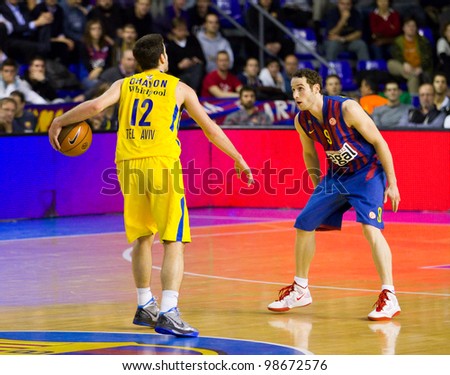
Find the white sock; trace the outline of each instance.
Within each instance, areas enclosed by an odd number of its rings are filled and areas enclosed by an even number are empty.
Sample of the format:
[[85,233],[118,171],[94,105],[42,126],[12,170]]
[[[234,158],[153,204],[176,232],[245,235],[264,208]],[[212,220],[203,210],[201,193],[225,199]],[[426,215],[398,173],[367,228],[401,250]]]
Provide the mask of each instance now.
[[381,286],[381,290],[385,290],[386,289],[390,291],[391,293],[395,294],[395,290],[393,285],[390,285],[384,284]]
[[160,311],[162,312],[166,312],[175,307],[177,307],[179,293],[175,291],[171,290],[165,290],[163,291],[162,292],[161,304]]
[[306,288],[308,285],[308,279],[306,278],[302,278],[295,276],[294,279],[295,283],[303,288]]
[[138,306],[142,308],[151,301],[153,297],[151,292],[150,287],[146,288],[137,288],[137,292]]

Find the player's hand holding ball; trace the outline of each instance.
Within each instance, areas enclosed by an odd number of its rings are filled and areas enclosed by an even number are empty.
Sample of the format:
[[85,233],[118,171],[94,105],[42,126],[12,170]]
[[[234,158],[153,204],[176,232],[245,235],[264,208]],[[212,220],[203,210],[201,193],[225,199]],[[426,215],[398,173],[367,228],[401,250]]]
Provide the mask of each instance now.
[[92,142],[92,131],[88,123],[83,121],[63,127],[60,127],[53,122],[49,129],[49,139],[53,148],[67,156],[78,156],[86,152],[89,148]]

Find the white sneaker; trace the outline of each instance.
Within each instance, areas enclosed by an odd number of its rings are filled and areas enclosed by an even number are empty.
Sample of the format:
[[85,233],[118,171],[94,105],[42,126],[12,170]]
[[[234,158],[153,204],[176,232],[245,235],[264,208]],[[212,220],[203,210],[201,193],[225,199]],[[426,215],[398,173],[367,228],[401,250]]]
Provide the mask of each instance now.
[[375,309],[368,314],[368,319],[374,321],[389,320],[396,316],[400,314],[401,310],[398,301],[396,297],[393,293],[386,289],[384,289],[380,294],[378,300],[374,305]]
[[294,283],[288,286],[283,288],[279,291],[278,300],[273,302],[268,305],[268,309],[275,312],[284,312],[296,307],[301,307],[306,306],[312,303],[312,298],[308,287],[304,288],[294,282]]

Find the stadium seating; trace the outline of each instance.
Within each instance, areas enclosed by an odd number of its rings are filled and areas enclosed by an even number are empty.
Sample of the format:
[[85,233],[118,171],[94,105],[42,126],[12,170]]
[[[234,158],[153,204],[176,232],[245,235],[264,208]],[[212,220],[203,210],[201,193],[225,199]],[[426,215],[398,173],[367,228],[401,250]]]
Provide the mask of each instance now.
[[303,69],[305,68],[314,70],[315,68],[313,62],[309,60],[300,60],[299,58],[298,69]]
[[420,35],[426,38],[433,47],[435,44],[434,37],[431,28],[427,27],[421,27],[423,28],[419,28],[418,31],[419,35]]
[[[317,38],[313,29],[309,28],[292,28],[292,32],[296,38],[302,41],[313,50],[316,51],[317,45]],[[314,57],[309,50],[300,44],[296,44],[295,53],[300,59],[304,58],[309,59],[314,58]]]
[[[238,23],[243,26],[244,22],[244,15],[240,0],[212,0],[213,4],[215,4],[219,9],[232,18]],[[220,24],[222,28],[235,28],[226,18],[219,15]]]
[[359,60],[357,64],[357,70],[360,71],[368,71],[372,70],[383,71],[388,71],[387,66],[387,62],[384,60]]
[[349,61],[345,60],[340,60],[336,61],[330,61],[329,63],[330,67],[329,68],[324,65],[320,66],[319,72],[324,81],[328,75],[333,74],[337,74],[341,79],[343,91],[352,91],[357,89],[357,86],[355,82],[352,69]]

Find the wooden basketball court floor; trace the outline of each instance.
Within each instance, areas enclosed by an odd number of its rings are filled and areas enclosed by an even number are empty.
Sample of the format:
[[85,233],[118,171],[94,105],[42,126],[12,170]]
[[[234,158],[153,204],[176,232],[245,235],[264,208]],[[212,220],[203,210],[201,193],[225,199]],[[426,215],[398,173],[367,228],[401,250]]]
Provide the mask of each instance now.
[[[294,269],[293,247],[296,233],[292,226],[298,210],[240,209],[191,209],[193,242],[185,250],[185,275],[180,295],[180,309],[185,320],[199,329],[201,337],[233,339],[240,354],[247,354],[239,342],[251,341],[267,343],[295,349],[300,353],[325,355],[370,354],[450,354],[450,215],[446,213],[387,213],[385,235],[392,248],[395,285],[402,313],[391,322],[369,322],[366,317],[378,295],[380,285],[368,246],[351,212],[347,215],[342,232],[322,232],[317,234],[317,250],[310,272],[310,284],[313,300],[310,306],[280,314],[272,313],[266,309],[267,304],[276,298],[279,289],[292,282]],[[130,247],[125,238],[121,214],[35,220],[0,223],[0,354],[35,353],[20,341],[29,336],[32,343],[40,342],[31,333],[62,332],[60,338],[73,332],[108,333],[133,333],[153,339],[162,336],[147,328],[131,324],[136,307],[136,294],[131,276]],[[157,243],[154,250],[152,292],[160,298],[160,269],[163,245]],[[175,339],[175,345],[189,347],[190,339]],[[153,354],[147,350],[136,354]]]

